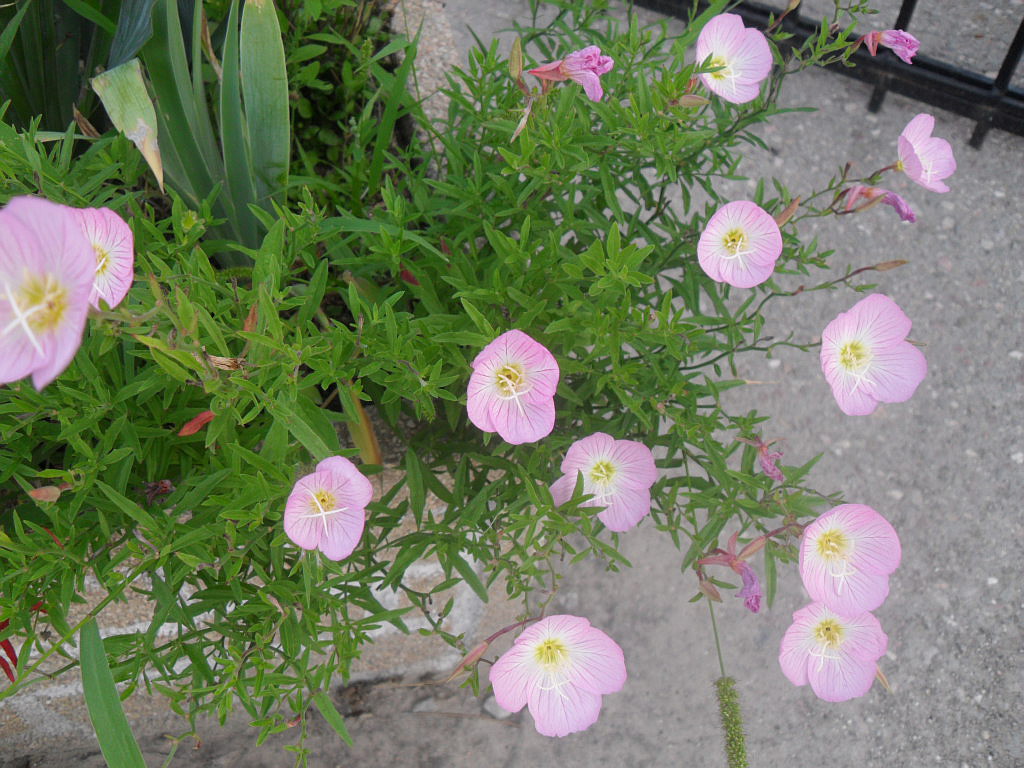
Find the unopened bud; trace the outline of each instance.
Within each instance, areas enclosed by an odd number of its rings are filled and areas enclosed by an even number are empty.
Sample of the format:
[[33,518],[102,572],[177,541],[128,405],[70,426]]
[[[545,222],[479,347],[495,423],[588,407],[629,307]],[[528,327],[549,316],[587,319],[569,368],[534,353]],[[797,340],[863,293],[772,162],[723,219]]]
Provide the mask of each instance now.
[[699,107],[709,104],[710,100],[702,96],[695,94],[685,94],[668,102],[672,106],[677,106],[687,108]]
[[521,82],[521,77],[523,70],[523,56],[521,39],[517,37],[512,44],[512,49],[509,58],[509,72],[512,79]]
[[789,13],[797,9],[801,3],[801,0],[790,0],[787,6],[785,13]]
[[909,262],[906,260],[897,259],[884,262],[875,265],[873,269],[876,271],[888,271],[904,265]]
[[758,537],[749,543],[742,549],[738,555],[739,560],[746,560],[764,548],[767,542],[767,538],[763,535]]
[[698,586],[699,591],[705,595],[709,599],[721,603],[722,599],[721,595],[717,588],[710,581],[704,580],[700,580]]
[[885,688],[887,692],[891,693],[893,692],[890,684],[885,675],[882,671],[880,667],[876,666],[876,679],[878,679],[881,685]]
[[780,228],[791,219],[799,207],[801,198],[797,197],[789,203],[783,211],[775,217],[775,222]]
[[483,641],[476,646],[463,658],[445,681],[448,682],[452,680],[463,671],[468,669],[477,663],[489,649],[490,641]]

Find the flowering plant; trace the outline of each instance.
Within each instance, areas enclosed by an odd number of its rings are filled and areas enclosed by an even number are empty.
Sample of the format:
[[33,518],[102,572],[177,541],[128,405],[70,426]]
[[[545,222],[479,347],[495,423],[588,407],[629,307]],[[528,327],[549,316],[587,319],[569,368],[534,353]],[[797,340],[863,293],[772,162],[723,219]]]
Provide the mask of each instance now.
[[[44,352],[5,373],[1,394],[4,467],[0,585],[5,637],[22,640],[7,697],[50,671],[49,664],[108,603],[135,589],[156,604],[149,631],[108,637],[115,678],[130,688],[155,685],[189,718],[241,704],[265,735],[291,727],[313,706],[346,738],[343,721],[326,694],[382,626],[419,627],[468,655],[460,667],[472,688],[489,679],[502,706],[529,709],[541,733],[564,735],[595,723],[602,699],[623,686],[629,652],[581,616],[549,615],[568,563],[591,555],[613,571],[628,565],[618,545],[638,525],[654,526],[673,539],[697,599],[711,604],[733,589],[753,614],[774,601],[776,568],[799,557],[816,590],[781,645],[784,674],[830,700],[866,693],[887,640],[866,603],[831,600],[823,566],[799,548],[803,527],[840,497],[820,494],[804,482],[814,462],[787,466],[762,435],[763,415],[728,413],[721,392],[740,385],[734,360],[783,346],[814,347],[763,327],[766,302],[845,285],[877,264],[805,288],[812,271],[828,268],[828,252],[800,240],[798,224],[806,217],[868,213],[853,202],[891,169],[937,184],[953,170],[925,120],[907,127],[894,166],[859,178],[846,167],[817,192],[757,186],[750,200],[728,200],[717,179],[734,172],[755,125],[777,113],[774,101],[784,76],[812,64],[842,60],[854,48],[853,19],[838,10],[828,30],[784,56],[779,33],[746,28],[719,1],[670,40],[663,29],[605,23],[600,2],[527,31],[507,63],[492,49],[474,51],[466,68],[451,73],[448,117],[437,126],[389,79],[388,121],[407,113],[422,132],[404,152],[377,147],[368,173],[383,182],[371,206],[362,187],[331,211],[299,189],[285,205],[246,208],[259,223],[241,243],[222,240],[214,200],[159,195],[125,139],[107,136],[73,161],[70,134],[52,157],[11,163],[9,193],[33,191],[74,208],[111,207],[132,226],[138,278],[121,302],[101,286],[98,309],[86,320],[92,277],[75,276],[75,314],[57,366]],[[906,337],[911,322],[886,295],[865,298],[822,333],[821,364],[841,410],[860,415],[910,396],[925,373],[920,351]],[[484,602],[498,594],[522,603],[522,620],[480,643],[451,625],[458,584]],[[860,557],[858,517],[818,551],[852,586],[867,578],[876,598],[896,562],[872,570]],[[478,665],[497,636],[523,631],[485,676]],[[99,605],[75,614],[86,573],[107,591]],[[32,319],[8,298],[0,316],[10,337]],[[356,146],[383,140],[369,118],[357,124]],[[416,582],[414,563],[436,563],[433,583]],[[735,693],[724,680],[721,706],[735,707]],[[22,262],[4,245],[0,266]],[[4,125],[3,146],[24,146]],[[549,63],[525,70],[526,54]],[[741,579],[720,580],[722,565]],[[848,672],[857,684],[835,685]]]

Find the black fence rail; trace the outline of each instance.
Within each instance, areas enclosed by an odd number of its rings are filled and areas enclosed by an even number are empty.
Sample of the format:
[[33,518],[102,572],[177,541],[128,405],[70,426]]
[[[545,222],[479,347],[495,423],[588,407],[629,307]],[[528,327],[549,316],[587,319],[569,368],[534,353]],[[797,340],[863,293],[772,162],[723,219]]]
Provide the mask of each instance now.
[[[888,52],[874,57],[863,46],[850,57],[856,67],[833,66],[830,70],[874,84],[874,89],[867,108],[874,113],[879,110],[887,93],[891,91],[972,119],[976,123],[969,142],[972,147],[979,148],[992,127],[1024,136],[1024,90],[1011,86],[1011,80],[1024,52],[1024,17],[1021,22],[994,79],[935,58],[918,54],[910,66]],[[746,25],[767,28],[772,17],[777,18],[786,7],[776,8],[762,3],[744,1],[731,11],[743,17]],[[781,28],[794,35],[791,44],[799,46],[806,38],[817,35],[818,24],[800,17],[798,8],[783,19]],[[636,0],[636,4],[655,11],[685,19],[693,5],[692,0]],[[912,33],[911,19],[918,0],[903,0],[895,27]]]

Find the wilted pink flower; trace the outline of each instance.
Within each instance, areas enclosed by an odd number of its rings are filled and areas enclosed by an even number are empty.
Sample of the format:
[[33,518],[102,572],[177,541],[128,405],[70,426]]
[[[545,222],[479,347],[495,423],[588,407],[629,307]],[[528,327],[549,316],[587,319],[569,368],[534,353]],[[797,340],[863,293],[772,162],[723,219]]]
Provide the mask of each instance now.
[[898,151],[899,159],[896,168],[905,172],[911,180],[931,191],[942,193],[949,191],[948,186],[941,181],[954,173],[956,169],[956,164],[949,141],[931,135],[934,127],[934,117],[926,113],[919,113],[909,122],[898,139]]
[[[911,223],[916,222],[916,215],[907,202],[899,195],[892,191],[876,187],[861,185],[855,185],[846,191],[845,196],[846,201],[845,208],[846,212],[865,210],[879,203],[885,204],[894,208],[902,220]],[[858,204],[862,199],[866,201],[858,206]]]
[[872,413],[879,402],[894,403],[908,400],[926,375],[927,363],[921,351],[905,340],[912,323],[891,298],[881,294],[873,294],[858,302],[847,312],[841,313],[827,325],[822,334],[820,358],[823,372],[842,411],[849,415],[866,415]]
[[95,254],[95,272],[93,288],[89,301],[98,310],[101,297],[111,309],[121,302],[129,290],[134,279],[134,259],[133,234],[126,222],[115,212],[107,208],[87,208],[74,210],[80,225]]
[[769,452],[769,447],[778,441],[772,440],[765,442],[759,437],[753,440],[740,437],[736,439],[742,442],[757,448],[759,461],[763,473],[767,476],[779,482],[784,482],[785,478],[781,470],[777,467],[775,462],[782,457],[783,453],[780,451]]
[[812,600],[823,603],[841,615],[854,615],[879,608],[889,593],[889,575],[898,567],[901,557],[899,537],[888,521],[872,508],[858,504],[843,504],[825,513],[804,529],[800,545],[799,569],[802,580]]
[[914,36],[902,30],[891,29],[882,31],[873,31],[861,37],[858,42],[864,42],[872,56],[876,56],[878,44],[891,48],[896,55],[907,64],[912,64],[912,58],[917,54],[920,44]]
[[355,549],[363,532],[365,521],[365,509],[372,497],[372,485],[347,458],[336,456],[321,461],[313,472],[297,481],[287,501],[284,516],[284,529],[289,538],[300,547],[307,550],[319,549],[327,559],[337,561],[349,556]]
[[581,505],[605,507],[597,517],[612,531],[623,532],[635,527],[640,520],[650,512],[651,499],[649,490],[657,478],[657,471],[652,453],[646,445],[635,441],[617,440],[607,434],[599,432],[574,442],[561,465],[563,475],[550,487],[555,504],[563,504],[571,498],[579,473],[583,474],[583,492],[594,497]]
[[775,264],[782,252],[782,238],[780,230],[773,217],[753,202],[741,200],[728,203],[717,210],[708,222],[699,240],[697,248],[698,260],[705,273],[715,281],[742,288],[750,288],[766,281],[774,271]]
[[760,610],[761,588],[756,573],[746,560],[762,548],[765,543],[765,537],[760,537],[749,544],[737,554],[736,549],[739,535],[738,531],[730,537],[725,550],[718,548],[713,550],[713,554],[697,560],[697,565],[701,566],[712,565],[722,565],[728,567],[741,576],[743,585],[736,596],[744,598],[745,605],[752,613],[756,613]]
[[536,441],[548,435],[553,429],[555,416],[554,397],[559,377],[559,369],[556,360],[545,347],[520,330],[512,330],[501,335],[485,347],[472,362],[473,372],[468,386],[467,405],[468,415],[473,424],[487,432],[496,432],[511,445]]
[[875,677],[878,659],[887,651],[888,639],[876,618],[869,611],[852,616],[840,616],[822,603],[814,602],[795,612],[793,616],[794,622],[787,630],[781,642],[779,661],[783,672],[794,685],[800,686],[810,683],[812,689],[819,698],[832,702],[839,702],[862,696],[868,692]]
[[599,77],[612,69],[614,63],[612,58],[602,55],[599,46],[589,46],[581,50],[570,53],[562,60],[555,61],[530,70],[529,73],[543,80],[556,81],[573,80],[583,87],[587,96],[593,101],[600,101],[604,95]]
[[758,96],[761,82],[768,76],[772,67],[772,54],[766,39],[760,30],[745,27],[739,15],[726,13],[716,16],[709,21],[700,32],[696,46],[696,60],[703,64],[710,56],[709,67],[722,67],[716,71],[701,73],[700,77],[708,89],[727,101],[739,104],[749,102]]
[[72,209],[36,197],[19,197],[12,200],[0,213],[0,383],[12,382],[31,374],[35,388],[42,389],[67,367],[81,343],[95,268],[95,259],[91,248],[77,224]]
[[525,630],[491,668],[489,676],[497,703],[507,711],[518,712],[527,704],[539,734],[559,737],[586,729],[597,720],[602,703],[601,696],[619,691],[627,678],[623,651],[605,632],[591,626],[587,619],[569,615],[554,615],[543,619]]

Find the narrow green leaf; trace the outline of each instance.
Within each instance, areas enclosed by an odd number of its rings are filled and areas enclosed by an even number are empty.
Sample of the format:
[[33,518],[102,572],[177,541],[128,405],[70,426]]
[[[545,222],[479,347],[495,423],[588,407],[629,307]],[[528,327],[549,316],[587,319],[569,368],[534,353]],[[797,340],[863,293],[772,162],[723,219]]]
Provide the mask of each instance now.
[[114,35],[116,31],[116,24],[97,9],[82,0],[63,0],[63,3],[79,15],[95,24],[111,35]]
[[283,42],[273,0],[245,0],[241,24],[240,55],[240,74],[249,144],[252,153],[257,199],[267,210],[271,210],[270,199],[283,204],[288,178],[290,146],[289,94]]
[[253,183],[251,157],[242,105],[239,64],[238,0],[232,0],[227,23],[227,31],[222,59],[223,75],[220,97],[220,134],[228,196],[233,200],[240,242],[250,247],[258,247],[256,219],[247,206],[255,201],[255,192]]
[[136,58],[98,75],[90,81],[115,127],[138,147],[155,175],[159,186],[163,189],[163,164],[158,141],[158,124],[155,110],[148,93],[142,73],[140,61]]
[[489,597],[486,588],[483,584],[473,568],[461,555],[458,551],[453,549],[449,552],[451,564],[484,603],[488,602]]
[[122,0],[117,27],[108,57],[107,69],[111,69],[134,57],[145,43],[152,37],[153,31],[152,13],[155,0]]
[[80,629],[80,640],[82,680],[85,702],[103,755],[108,765],[117,768],[147,768],[141,751],[132,733],[126,717],[109,667],[103,642],[95,619],[90,619]]
[[322,691],[317,691],[313,697],[313,702],[317,709],[326,721],[345,743],[349,746],[353,746],[353,741],[344,723],[344,719],[335,706],[328,695]]
[[23,18],[31,3],[25,2],[6,26],[0,36],[0,60],[6,59],[9,50],[14,40]]

